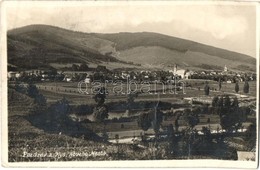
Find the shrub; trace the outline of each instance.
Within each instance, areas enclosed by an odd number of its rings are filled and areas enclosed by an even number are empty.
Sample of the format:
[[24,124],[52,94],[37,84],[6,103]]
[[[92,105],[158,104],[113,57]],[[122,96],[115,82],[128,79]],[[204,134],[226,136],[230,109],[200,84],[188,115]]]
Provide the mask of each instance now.
[[244,93],[249,93],[249,85],[248,81],[245,81],[244,88],[243,89]]

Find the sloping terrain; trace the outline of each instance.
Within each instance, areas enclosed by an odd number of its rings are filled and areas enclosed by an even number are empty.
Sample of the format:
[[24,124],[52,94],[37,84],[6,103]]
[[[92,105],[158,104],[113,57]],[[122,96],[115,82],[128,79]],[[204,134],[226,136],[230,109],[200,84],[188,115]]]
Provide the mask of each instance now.
[[56,27],[40,25],[33,25],[31,26],[19,28],[8,32],[8,62],[17,66],[26,68],[35,67],[44,67],[49,66],[49,63],[79,63],[84,62],[99,63],[103,61],[118,61],[110,54],[114,51],[112,42],[106,40],[102,40],[98,38],[86,34],[70,31]]
[[[210,46],[187,40],[155,33],[144,32],[136,33],[119,33],[111,34],[85,33],[72,31],[56,27],[44,25],[32,25],[8,31],[8,63],[24,68],[41,67],[51,67],[49,63],[57,63],[61,64],[74,63],[82,63],[106,65],[110,68],[120,68],[127,62],[132,62],[135,64],[141,64],[143,68],[147,66],[152,67],[172,67],[173,64],[176,64],[183,68],[200,69],[219,69],[227,65],[229,69],[244,71],[256,71],[256,59],[252,57],[242,54]],[[123,67],[137,67],[134,65],[128,64]]]
[[174,50],[170,50],[162,47],[156,46],[150,46],[148,47],[141,46],[121,51],[117,59],[125,61],[140,63],[147,66],[147,61],[149,57],[149,64],[155,67],[158,65],[161,65],[161,67],[173,67],[174,64],[178,64],[179,67],[193,69],[206,69],[206,70],[210,68],[216,70],[222,70],[225,65],[234,70],[243,71],[255,71],[254,67],[250,63],[233,60],[232,62],[228,59],[219,59],[219,57],[215,56],[208,55],[200,52],[188,51],[184,53]]
[[128,33],[106,34],[94,34],[98,37],[104,39],[109,40],[116,43],[115,49],[120,52],[118,58],[121,60],[131,61],[144,64],[162,64],[163,66],[168,65],[177,64],[182,67],[189,67],[199,69],[206,65],[215,68],[223,68],[225,64],[231,69],[235,70],[248,71],[256,71],[256,59],[250,56],[206,45],[191,41],[178,38],[155,33],[143,32],[141,33]]

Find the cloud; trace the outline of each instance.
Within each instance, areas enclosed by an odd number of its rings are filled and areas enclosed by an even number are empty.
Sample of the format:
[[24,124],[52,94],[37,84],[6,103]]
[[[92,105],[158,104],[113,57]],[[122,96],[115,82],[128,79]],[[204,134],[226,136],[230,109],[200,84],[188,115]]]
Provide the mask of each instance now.
[[240,34],[242,34],[247,30],[248,26],[248,24],[245,18],[245,17],[237,15],[227,16],[222,16],[217,13],[215,9],[210,12],[200,12],[190,16],[186,18],[184,18],[181,20],[191,27],[201,31],[208,32],[212,35],[217,39],[223,39],[229,36]]
[[228,36],[236,34],[242,34],[247,30],[248,24],[244,16],[237,15],[223,16],[219,13],[217,7],[211,7],[206,10],[190,7],[164,7],[158,8],[152,7],[134,8],[121,7],[117,8],[102,8],[99,10],[88,10],[88,13],[83,12],[85,17],[78,17],[86,22],[83,23],[79,21],[79,25],[78,29],[84,30],[87,26],[92,32],[107,32],[108,28],[115,27],[122,27],[123,31],[127,31],[127,27],[125,28],[122,26],[126,25],[134,27],[137,27],[144,23],[159,23],[161,22],[170,24],[174,21],[180,21],[184,23],[187,27],[202,31],[211,33],[215,38],[219,39],[223,39]]
[[[16,13],[10,10],[8,14],[9,18],[9,27],[11,27],[33,23],[39,23],[64,26],[68,26],[75,25],[74,29],[81,31],[89,30],[92,32],[106,32],[107,28],[117,26],[130,25],[133,27],[137,27],[144,23],[154,23],[165,22],[181,21],[187,25],[188,27],[203,31],[210,32],[215,38],[222,39],[232,34],[239,34],[244,32],[247,28],[247,20],[242,16],[222,16],[218,11],[218,7],[211,6],[206,8],[201,7],[183,6],[160,6],[162,7],[154,6],[126,6],[106,7],[102,6],[98,7],[82,7],[72,8],[68,7],[60,8],[51,7],[47,8],[36,8],[32,9],[22,8],[15,9]],[[17,19],[13,21],[14,15]],[[127,27],[126,29],[121,31],[127,31]]]

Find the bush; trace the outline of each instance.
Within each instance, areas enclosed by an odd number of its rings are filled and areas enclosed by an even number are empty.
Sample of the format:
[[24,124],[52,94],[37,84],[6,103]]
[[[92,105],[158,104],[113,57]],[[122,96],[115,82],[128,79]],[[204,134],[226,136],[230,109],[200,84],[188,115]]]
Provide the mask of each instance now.
[[249,85],[248,81],[245,81],[244,88],[243,89],[244,93],[249,93]]
[[27,93],[27,91],[26,87],[25,87],[22,85],[18,83],[16,83],[14,88],[15,88],[16,91],[20,93],[25,94]]
[[85,105],[80,105],[72,108],[72,112],[78,115],[89,115],[93,113],[93,106]]
[[238,93],[239,91],[239,86],[238,82],[236,82],[235,87],[235,92]]
[[204,88],[205,95],[207,95],[208,97],[210,90],[210,88],[207,82]]

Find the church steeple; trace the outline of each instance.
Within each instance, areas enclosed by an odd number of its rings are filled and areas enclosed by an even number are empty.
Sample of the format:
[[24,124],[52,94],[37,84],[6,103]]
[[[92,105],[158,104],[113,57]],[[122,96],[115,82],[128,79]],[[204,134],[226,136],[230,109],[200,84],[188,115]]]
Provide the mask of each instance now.
[[227,72],[228,70],[227,66],[225,64],[224,68],[224,72]]

